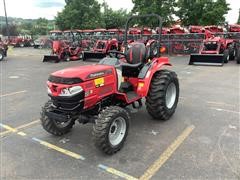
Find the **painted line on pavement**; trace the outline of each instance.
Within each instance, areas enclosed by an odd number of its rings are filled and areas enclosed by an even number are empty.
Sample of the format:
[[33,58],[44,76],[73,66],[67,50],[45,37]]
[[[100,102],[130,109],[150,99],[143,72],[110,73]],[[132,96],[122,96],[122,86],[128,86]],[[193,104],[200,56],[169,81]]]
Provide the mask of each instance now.
[[[48,148],[52,149],[56,151],[61,152],[61,153],[74,158],[77,159],[84,160],[86,159],[82,156],[78,154],[62,148],[55,145],[49,143],[45,141],[43,141],[37,138],[34,137],[32,138],[31,139]],[[9,127],[11,126],[5,125],[0,123],[0,127],[2,127],[8,130],[21,136],[27,136],[27,134],[21,131],[20,132],[15,128]]]
[[78,154],[65,149],[59,147],[55,145],[51,144],[47,142],[34,137],[31,139],[33,140],[40,143],[42,145],[47,147],[48,148],[52,149],[56,151],[61,152],[61,153],[74,158],[77,159],[84,160],[86,159],[82,156]]
[[10,133],[17,132],[12,130],[14,129],[19,130],[20,130],[24,129],[39,123],[41,121],[39,119],[32,121],[32,122],[21,125],[15,128],[10,129],[12,128],[8,126],[8,129],[6,128],[4,129],[7,129],[7,130],[0,133],[0,138],[5,136],[6,135]]
[[237,114],[240,114],[240,112],[230,110],[218,108],[210,108],[215,110],[218,111],[222,112],[221,111]]
[[28,92],[25,90],[16,92],[5,94],[0,95],[0,98],[10,96],[19,94]]
[[191,133],[194,130],[195,126],[191,125],[186,128],[174,141],[160,156],[145,172],[140,178],[140,180],[148,180],[152,178],[164,164],[172,155],[177,149]]
[[132,176],[122,172],[110,167],[108,167],[102,164],[99,164],[98,167],[103,170],[108,172],[109,173],[110,173],[119,177],[121,177],[128,180],[135,180],[139,179]]

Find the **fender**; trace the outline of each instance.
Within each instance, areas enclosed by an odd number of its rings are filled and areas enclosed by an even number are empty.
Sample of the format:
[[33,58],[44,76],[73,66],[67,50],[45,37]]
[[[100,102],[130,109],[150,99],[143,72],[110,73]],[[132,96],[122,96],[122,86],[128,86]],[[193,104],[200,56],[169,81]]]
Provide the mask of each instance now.
[[142,69],[140,73],[138,78],[139,78],[137,90],[137,94],[142,97],[143,97],[147,96],[151,81],[153,76],[156,72],[162,70],[163,68],[161,67],[166,66],[171,66],[173,65],[169,63],[169,58],[167,57],[161,57],[159,58],[155,58],[151,63],[147,63]]

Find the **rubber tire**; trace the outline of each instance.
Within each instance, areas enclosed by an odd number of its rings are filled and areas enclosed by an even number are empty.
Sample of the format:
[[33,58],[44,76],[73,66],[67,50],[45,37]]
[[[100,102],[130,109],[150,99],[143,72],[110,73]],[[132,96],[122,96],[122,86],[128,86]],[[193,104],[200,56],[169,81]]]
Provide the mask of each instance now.
[[50,99],[49,101],[45,103],[44,107],[42,107],[42,112],[40,113],[41,117],[40,118],[42,126],[45,130],[51,134],[55,135],[56,136],[60,136],[65,134],[69,132],[72,128],[75,123],[76,122],[72,120],[66,127],[62,128],[57,126],[54,120],[49,118],[46,114],[46,112],[52,109],[51,104],[52,106],[52,102]]
[[22,48],[25,47],[24,43],[20,43],[19,46],[20,47]]
[[229,59],[229,50],[227,49],[225,49],[223,53],[223,59],[224,63],[228,63]]
[[[93,134],[95,146],[106,154],[111,155],[119,151],[123,146],[127,136],[128,132],[130,116],[126,110],[120,107],[116,106],[109,106],[101,111],[98,116],[98,117],[93,126]],[[118,145],[114,146],[113,147],[109,141],[109,137],[108,136],[112,122],[119,116],[123,117],[125,119],[126,123],[126,132],[122,140]]]
[[236,56],[236,60],[237,64],[240,64],[240,46],[237,50]]
[[5,55],[3,51],[1,49],[0,51],[1,56],[0,61],[2,61],[3,60]]
[[229,48],[229,60],[234,60],[235,58],[234,53],[235,49],[233,48]]
[[[168,70],[162,70],[157,72],[156,72],[152,78],[150,86],[147,97],[146,98],[146,108],[149,114],[156,120],[161,120],[165,121],[169,119],[174,113],[177,106],[179,95],[179,84],[178,79],[176,73]],[[174,83],[176,87],[176,97],[175,101],[173,105],[170,109],[167,107],[165,98],[166,94],[166,91],[170,83]]]

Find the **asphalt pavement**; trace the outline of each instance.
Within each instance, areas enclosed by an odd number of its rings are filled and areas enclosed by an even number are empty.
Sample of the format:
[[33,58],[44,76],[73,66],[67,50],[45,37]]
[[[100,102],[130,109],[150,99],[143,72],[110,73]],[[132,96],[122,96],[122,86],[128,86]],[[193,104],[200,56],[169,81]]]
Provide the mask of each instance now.
[[61,137],[55,137],[43,130],[39,121],[41,108],[48,99],[46,87],[46,81],[50,73],[68,67],[97,63],[77,61],[73,62],[47,63],[42,62],[43,55],[50,51],[27,48],[16,48],[10,50],[8,58],[0,63],[0,143],[1,147],[0,156],[0,179],[123,179],[226,179],[240,179],[240,173],[240,97],[240,67],[235,61],[231,61],[222,67],[210,66],[188,66],[189,56],[180,56],[170,57],[170,62],[174,65],[170,68],[177,73],[180,85],[180,99],[175,113],[169,121],[162,122],[152,120],[144,106],[138,111],[132,110],[130,127],[128,137],[123,149],[113,156],[107,156],[94,147],[92,139],[92,124],[81,125],[77,122],[71,132]]

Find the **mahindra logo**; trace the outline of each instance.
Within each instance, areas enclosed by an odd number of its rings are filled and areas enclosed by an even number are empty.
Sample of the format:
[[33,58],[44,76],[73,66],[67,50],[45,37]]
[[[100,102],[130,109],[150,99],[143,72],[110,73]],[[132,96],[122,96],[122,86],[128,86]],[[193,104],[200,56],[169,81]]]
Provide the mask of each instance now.
[[96,72],[98,73],[93,73],[89,75],[89,78],[92,78],[104,75],[106,73],[104,72]]

